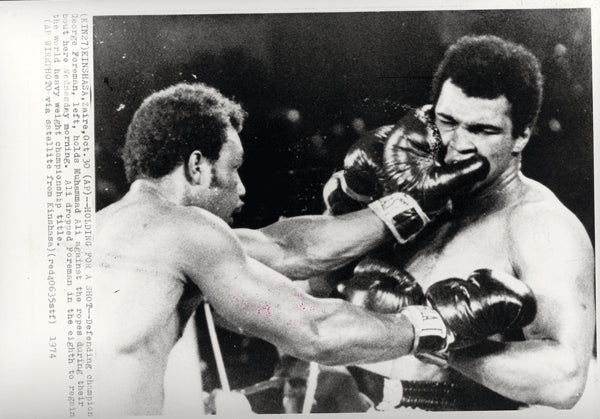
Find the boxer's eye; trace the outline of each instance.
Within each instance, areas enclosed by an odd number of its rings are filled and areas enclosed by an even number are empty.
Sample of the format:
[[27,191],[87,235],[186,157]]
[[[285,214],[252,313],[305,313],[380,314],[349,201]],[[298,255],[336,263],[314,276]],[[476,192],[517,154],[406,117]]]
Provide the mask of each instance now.
[[501,134],[503,132],[502,128],[498,127],[494,125],[482,124],[476,124],[469,127],[468,131],[474,134],[493,135]]
[[439,115],[436,121],[437,125],[443,127],[451,127],[456,125],[456,121],[453,120],[453,119],[446,117],[441,117]]

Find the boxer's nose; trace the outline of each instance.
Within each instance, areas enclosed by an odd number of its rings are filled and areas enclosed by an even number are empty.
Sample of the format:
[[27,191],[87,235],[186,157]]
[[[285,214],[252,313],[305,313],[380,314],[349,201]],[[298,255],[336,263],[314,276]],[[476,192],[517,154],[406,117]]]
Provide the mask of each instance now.
[[461,125],[457,125],[450,130],[446,130],[442,135],[442,140],[446,148],[446,152],[444,160],[447,164],[463,160],[471,156],[477,152],[477,148],[473,139],[473,134],[471,132]]

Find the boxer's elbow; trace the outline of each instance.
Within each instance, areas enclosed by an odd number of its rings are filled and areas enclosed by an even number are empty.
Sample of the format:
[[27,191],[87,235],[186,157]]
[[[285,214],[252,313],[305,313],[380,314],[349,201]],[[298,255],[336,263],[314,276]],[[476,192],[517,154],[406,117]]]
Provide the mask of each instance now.
[[576,405],[584,391],[587,377],[587,368],[584,367],[573,357],[564,354],[552,365],[546,365],[545,370],[545,377],[542,382],[538,380],[529,381],[528,385],[520,386],[514,389],[520,397],[516,397],[526,404],[534,405],[548,406],[558,409],[569,409]]
[[343,356],[343,352],[340,345],[341,340],[333,333],[322,325],[320,320],[305,323],[306,330],[302,334],[302,343],[293,345],[293,347],[288,351],[298,358],[319,363],[325,365],[339,365],[344,363]]
[[310,345],[303,349],[305,359],[324,365],[339,365],[343,363],[339,359],[339,350],[334,349],[325,339],[315,341]]
[[559,409],[570,409],[574,407],[581,397],[585,388],[587,373],[587,369],[579,365],[573,360],[563,360],[560,361],[561,365],[557,367],[557,375],[556,379],[544,386],[541,386],[540,391],[532,404],[537,404],[549,406]]

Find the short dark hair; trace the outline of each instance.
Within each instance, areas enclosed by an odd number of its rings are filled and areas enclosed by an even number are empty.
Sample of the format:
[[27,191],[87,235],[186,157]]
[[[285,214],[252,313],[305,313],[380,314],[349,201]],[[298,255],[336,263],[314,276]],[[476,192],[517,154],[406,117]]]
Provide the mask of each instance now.
[[511,105],[511,117],[513,124],[512,136],[521,136],[527,128],[535,124],[541,106],[543,91],[543,78],[541,73],[539,60],[527,49],[523,46],[492,35],[473,36],[469,35],[461,38],[447,49],[443,58],[435,73],[432,85],[431,100],[435,104],[439,98],[443,83],[449,79],[468,96],[492,99],[504,95]]
[[240,133],[246,114],[240,104],[224,96],[216,89],[201,83],[180,83],[154,93],[147,97],[136,111],[128,128],[122,155],[128,182],[132,182],[138,178],[159,178],[171,172],[174,168],[183,163],[194,150],[199,150],[210,162],[218,159],[222,145],[226,140],[226,129],[231,126]]

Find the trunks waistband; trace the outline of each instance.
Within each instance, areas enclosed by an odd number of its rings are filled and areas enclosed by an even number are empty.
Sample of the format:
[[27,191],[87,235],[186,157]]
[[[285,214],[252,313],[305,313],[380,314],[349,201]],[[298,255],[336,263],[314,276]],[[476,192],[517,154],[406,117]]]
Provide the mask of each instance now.
[[386,411],[407,408],[435,411],[484,410],[503,410],[518,409],[522,404],[506,398],[484,387],[467,385],[453,382],[393,380],[385,379],[382,402],[376,406],[376,410]]

